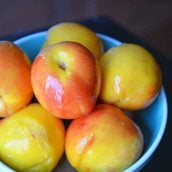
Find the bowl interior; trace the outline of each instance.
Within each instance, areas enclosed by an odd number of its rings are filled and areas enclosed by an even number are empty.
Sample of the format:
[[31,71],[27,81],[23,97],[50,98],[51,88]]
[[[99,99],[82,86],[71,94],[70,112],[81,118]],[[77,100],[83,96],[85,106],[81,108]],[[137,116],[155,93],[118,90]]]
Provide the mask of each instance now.
[[[131,166],[127,169],[126,168],[125,172],[129,172],[138,171],[145,165],[159,144],[165,130],[165,128],[167,120],[167,101],[165,92],[163,88],[163,86],[160,92],[153,104],[147,108],[143,110],[136,112],[134,119],[136,122],[140,127],[143,133],[144,139],[144,148],[142,154],[138,160]],[[40,32],[22,38],[15,41],[14,43],[18,45],[18,46],[22,48],[32,61],[33,61],[35,57],[38,53],[39,52],[42,45],[45,40],[46,34],[46,32]],[[103,42],[104,48],[106,50],[114,46],[117,46],[123,43],[117,40],[101,34],[97,34]],[[63,169],[71,172],[74,171],[71,167],[64,167],[69,165],[63,158],[61,162],[60,163],[60,168],[59,166],[54,170],[56,171],[57,170],[63,172]],[[7,167],[7,166],[0,162],[0,171],[4,172],[6,168],[6,172],[10,172],[14,171]]]

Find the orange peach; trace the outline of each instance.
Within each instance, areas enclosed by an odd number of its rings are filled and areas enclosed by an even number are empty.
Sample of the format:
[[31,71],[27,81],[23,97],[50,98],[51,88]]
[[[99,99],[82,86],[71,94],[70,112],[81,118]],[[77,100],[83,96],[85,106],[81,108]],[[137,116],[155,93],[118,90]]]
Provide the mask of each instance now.
[[96,106],[94,110],[88,115],[74,120],[72,122],[67,130],[66,137],[65,151],[69,162],[77,171],[87,172],[112,171],[122,171],[128,167],[137,160],[141,153],[143,145],[143,139],[142,134],[138,126],[118,108],[114,106],[106,104],[102,104]]
[[1,41],[0,44],[0,117],[4,117],[12,115],[14,113],[20,109],[26,106],[30,101],[33,95],[33,91],[32,89],[30,76],[31,70],[31,65],[29,60],[25,53],[18,47],[14,44],[10,42],[6,41]]
[[48,47],[43,50],[38,54],[33,63],[31,71],[31,77],[33,89],[37,99],[44,108],[51,113],[56,116],[60,118],[68,119],[72,119],[77,118],[90,112],[94,107],[96,103],[97,97],[99,93],[100,83],[100,72],[99,67],[96,60],[93,56],[91,52],[86,48],[80,44],[75,42],[69,42],[61,42]]
[[3,119],[0,124],[0,156],[1,160],[11,167],[17,171],[38,172],[51,172],[55,167],[58,163],[64,151],[64,144],[65,132],[64,125],[60,119],[56,118],[43,109],[40,105],[35,103],[28,106],[17,112],[13,115],[8,118]]

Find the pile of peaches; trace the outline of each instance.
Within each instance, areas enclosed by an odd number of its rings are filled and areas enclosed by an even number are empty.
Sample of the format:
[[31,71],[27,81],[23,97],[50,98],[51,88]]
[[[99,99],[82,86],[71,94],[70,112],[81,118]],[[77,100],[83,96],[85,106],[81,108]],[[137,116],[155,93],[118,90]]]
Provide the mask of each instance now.
[[[154,101],[160,90],[162,82],[161,75],[161,70],[155,59],[147,49],[135,44],[125,43],[111,48],[105,51],[102,43],[99,37],[90,29],[80,24],[74,23],[61,23],[51,27],[47,32],[47,36],[45,41],[35,59],[31,62],[25,52],[12,42],[6,41],[0,41],[0,147],[0,160],[12,168],[19,172],[50,172],[57,166],[60,159],[65,152],[68,161],[74,169],[81,172],[122,171],[135,162],[141,154],[144,140],[140,128],[126,112],[133,112],[147,107]],[[63,121],[69,121],[69,125],[65,126]]]

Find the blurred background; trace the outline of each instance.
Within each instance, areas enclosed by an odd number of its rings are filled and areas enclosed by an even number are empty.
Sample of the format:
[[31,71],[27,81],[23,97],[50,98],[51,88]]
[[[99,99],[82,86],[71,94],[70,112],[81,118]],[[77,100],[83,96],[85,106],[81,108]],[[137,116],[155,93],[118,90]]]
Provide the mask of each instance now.
[[168,58],[172,58],[172,47],[171,49],[172,41],[172,0],[0,0],[0,38],[11,34],[31,31],[55,24],[59,22],[68,21],[76,21],[102,15],[109,17],[129,31],[135,35],[139,37],[158,50]]

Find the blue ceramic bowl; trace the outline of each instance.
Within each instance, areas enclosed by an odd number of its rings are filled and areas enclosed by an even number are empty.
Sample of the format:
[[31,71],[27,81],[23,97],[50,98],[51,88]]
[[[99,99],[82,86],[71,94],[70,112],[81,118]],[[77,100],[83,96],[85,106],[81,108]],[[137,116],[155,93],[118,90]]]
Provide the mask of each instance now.
[[[163,86],[160,92],[160,93],[154,102],[147,108],[138,112],[134,119],[136,122],[140,127],[143,133],[144,139],[144,148],[142,153],[140,157],[135,163],[125,170],[125,172],[132,172],[139,171],[144,167],[158,147],[159,144],[162,138],[163,134],[165,130],[167,119],[167,100],[165,92],[163,88]],[[21,47],[24,50],[31,60],[33,60],[38,53],[41,47],[43,42],[45,41],[46,33],[47,32],[40,32],[38,33],[32,34],[24,37],[15,41],[14,43]],[[97,34],[101,39],[106,50],[109,48],[122,44],[121,42],[117,40],[101,34]],[[74,172],[74,169],[72,169],[64,157],[60,163],[61,163],[59,168],[59,166],[54,170],[56,171],[60,171],[62,172],[67,170],[69,172]],[[7,166],[1,162],[0,163],[0,172],[13,172],[15,171],[11,169]]]

